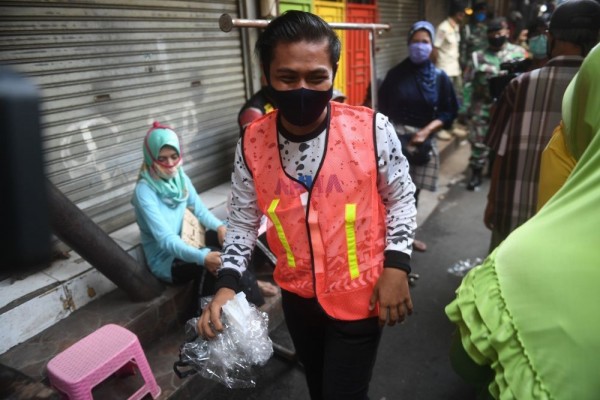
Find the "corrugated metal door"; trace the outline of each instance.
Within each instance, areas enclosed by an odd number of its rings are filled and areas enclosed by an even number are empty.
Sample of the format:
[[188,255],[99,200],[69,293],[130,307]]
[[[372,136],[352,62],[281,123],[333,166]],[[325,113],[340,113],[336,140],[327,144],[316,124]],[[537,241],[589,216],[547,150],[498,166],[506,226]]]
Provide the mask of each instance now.
[[184,167],[199,192],[229,180],[236,140],[239,134],[236,118],[245,96],[242,49],[239,29],[225,34],[218,29],[218,18],[223,12],[238,17],[238,6],[235,0],[215,2],[211,1],[118,0],[0,2],[0,22],[2,26],[0,63],[11,66],[38,84],[42,94],[43,143],[48,177],[71,200],[106,231],[111,232],[134,221],[130,200],[142,158],[142,141],[147,129],[154,120],[170,125],[179,133],[183,144]]
[[383,79],[388,70],[402,60],[407,56],[407,43],[406,41],[409,28],[415,22],[422,18],[421,2],[417,0],[377,0],[379,16],[379,22],[390,25],[391,29],[382,35],[377,37],[376,50],[376,71],[378,79]]

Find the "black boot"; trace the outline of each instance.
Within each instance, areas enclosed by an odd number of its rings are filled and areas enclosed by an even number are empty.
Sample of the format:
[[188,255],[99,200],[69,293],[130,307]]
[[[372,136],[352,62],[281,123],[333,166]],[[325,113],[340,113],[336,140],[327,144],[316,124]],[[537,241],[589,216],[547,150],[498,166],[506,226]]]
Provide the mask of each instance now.
[[472,171],[471,177],[467,185],[467,190],[474,191],[477,187],[481,185],[482,181],[482,168],[480,167],[471,167],[471,171]]

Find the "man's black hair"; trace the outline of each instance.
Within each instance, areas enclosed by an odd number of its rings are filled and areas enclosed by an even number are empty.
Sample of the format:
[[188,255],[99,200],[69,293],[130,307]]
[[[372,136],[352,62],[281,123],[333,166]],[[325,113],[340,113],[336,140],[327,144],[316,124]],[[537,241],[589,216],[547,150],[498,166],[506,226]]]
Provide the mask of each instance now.
[[554,39],[572,43],[582,48],[582,56],[587,55],[592,48],[598,43],[600,30],[600,6],[595,0],[572,0],[563,3],[556,8],[550,20],[549,31]]
[[464,11],[466,7],[466,4],[464,0],[451,0],[449,6],[449,11],[448,16],[453,16],[461,12],[465,12]]
[[503,29],[508,28],[508,23],[506,18],[504,17],[496,17],[496,18],[489,20],[486,24],[487,28],[487,32],[494,32]]
[[328,41],[329,54],[332,67],[335,70],[340,57],[341,47],[341,43],[335,31],[321,18],[316,15],[306,12],[294,10],[290,10],[272,20],[260,35],[255,46],[255,52],[261,63],[267,80],[270,82],[269,68],[272,60],[275,47],[280,43],[293,43],[303,41],[311,43],[321,42],[325,40]]

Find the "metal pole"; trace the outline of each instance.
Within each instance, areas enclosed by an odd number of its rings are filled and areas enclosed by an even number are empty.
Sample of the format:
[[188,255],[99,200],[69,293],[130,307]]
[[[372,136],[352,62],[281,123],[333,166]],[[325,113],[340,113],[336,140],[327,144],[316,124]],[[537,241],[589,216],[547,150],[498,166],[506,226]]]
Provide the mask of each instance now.
[[55,234],[100,272],[128,294],[133,301],[148,301],[160,295],[164,289],[163,284],[158,281],[145,266],[141,265],[131,256],[74,204],[57,188],[51,182],[47,181],[49,217],[51,226]]
[[371,69],[371,83],[370,87],[371,97],[371,107],[373,110],[377,110],[378,103],[377,98],[378,85],[377,82],[376,61],[375,56],[375,30],[371,30],[369,33],[370,57]]
[[[257,28],[264,28],[269,24],[270,20],[252,19],[239,19],[233,18],[228,14],[222,14],[219,20],[219,26],[222,31],[229,32],[235,27],[241,27],[248,28],[252,27]],[[334,29],[349,30],[369,30],[373,31],[378,30],[390,30],[390,25],[386,24],[364,23],[354,23],[332,22],[328,24]]]
[[[354,23],[332,22],[328,24],[334,29],[349,30],[369,30],[369,35],[371,70],[371,106],[375,111],[377,108],[377,78],[375,52],[375,35],[376,31],[390,30],[390,25],[386,24],[364,23]],[[219,26],[222,31],[229,32],[235,27],[246,28],[264,28],[269,24],[270,20],[250,19],[237,19],[233,18],[228,14],[222,14],[219,20]]]

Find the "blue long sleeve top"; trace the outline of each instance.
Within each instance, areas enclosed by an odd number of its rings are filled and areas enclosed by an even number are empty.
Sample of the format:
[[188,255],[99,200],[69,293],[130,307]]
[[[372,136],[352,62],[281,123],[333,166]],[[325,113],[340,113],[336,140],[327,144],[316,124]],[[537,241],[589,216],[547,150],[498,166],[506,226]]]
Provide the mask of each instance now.
[[190,263],[195,263],[203,267],[206,255],[212,250],[208,248],[195,248],[185,243],[180,236],[183,223],[183,218],[186,207],[192,209],[195,215],[206,229],[215,230],[224,223],[214,216],[210,210],[206,207],[197,193],[189,177],[185,175],[185,182],[189,195],[187,201],[178,204],[175,208],[171,208],[164,203],[153,189],[142,180],[137,183],[132,201],[135,211],[137,221],[141,234],[141,241],[148,266],[154,275],[163,281],[172,282],[171,267],[174,260],[178,259]]
[[395,124],[402,124],[420,128],[425,126],[435,119],[441,120],[445,129],[449,128],[457,115],[458,109],[458,102],[451,82],[445,72],[432,66],[435,72],[436,88],[437,94],[434,99],[429,99],[424,96],[423,90],[419,88],[419,70],[425,67],[411,63],[410,59],[406,59],[391,69],[387,74],[378,91],[379,111],[385,115]]

